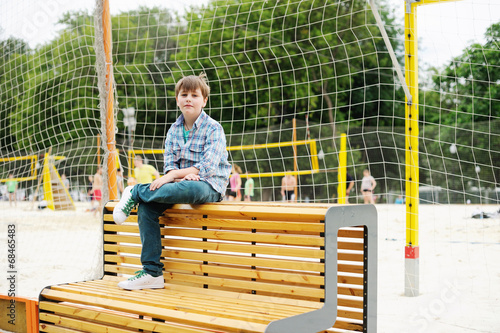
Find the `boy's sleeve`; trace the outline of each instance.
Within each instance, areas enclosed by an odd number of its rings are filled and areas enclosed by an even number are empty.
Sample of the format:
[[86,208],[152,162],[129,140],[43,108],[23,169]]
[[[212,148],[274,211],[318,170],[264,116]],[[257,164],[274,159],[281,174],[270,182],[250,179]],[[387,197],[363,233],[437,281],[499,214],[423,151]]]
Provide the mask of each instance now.
[[168,130],[165,142],[164,163],[164,167],[163,171],[165,175],[170,170],[178,169],[178,166],[175,165],[173,148],[174,146],[172,130],[170,129]]
[[226,139],[223,130],[221,126],[217,126],[210,130],[206,138],[203,151],[201,160],[193,166],[199,170],[199,176],[202,178],[207,178],[213,176],[216,172],[220,164],[221,160],[225,157],[226,151]]

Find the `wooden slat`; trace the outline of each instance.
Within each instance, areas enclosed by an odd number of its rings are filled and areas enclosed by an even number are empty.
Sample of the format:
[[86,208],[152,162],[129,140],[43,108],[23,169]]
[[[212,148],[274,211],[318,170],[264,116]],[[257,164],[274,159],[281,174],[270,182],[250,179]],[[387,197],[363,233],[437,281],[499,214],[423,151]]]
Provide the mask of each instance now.
[[[324,251],[319,249],[307,248],[291,247],[264,245],[258,245],[217,242],[203,242],[191,240],[173,239],[162,239],[162,246],[174,248],[184,248],[226,252],[239,253],[252,253],[266,255],[289,257],[311,258],[320,259],[324,259]],[[137,237],[134,238],[129,236],[113,235],[104,235],[104,240],[108,242],[125,243],[131,243],[140,244],[140,239]]]
[[164,289],[123,292],[117,285],[118,280],[98,280],[53,287],[57,289],[68,290],[73,289],[73,292],[86,289],[88,291],[101,293],[107,297],[124,299],[124,297],[143,298],[138,302],[158,302],[159,306],[168,306],[177,305],[182,307],[184,303],[189,305],[189,308],[196,306],[205,309],[211,309],[212,306],[220,308],[225,312],[228,310],[243,310],[246,318],[250,312],[264,316],[286,316],[290,314],[297,314],[320,308],[320,304],[311,302],[288,303],[281,298],[264,297],[257,295],[249,295],[252,297],[244,297],[247,295],[231,292],[221,292],[213,293],[212,290],[196,288],[190,290],[185,287],[181,289],[177,289],[175,285],[170,284],[166,285]]
[[[263,258],[238,256],[222,255],[204,253],[192,253],[189,256],[186,251],[184,255],[174,256],[169,256],[161,261],[166,264],[165,270],[168,271],[175,266],[168,266],[178,263],[185,263],[195,265],[201,265],[205,260],[208,265],[217,265],[217,267],[232,267],[246,270],[267,271],[271,271],[284,272],[288,274],[306,274],[320,276],[315,273],[321,273],[324,267],[319,263],[303,261],[289,261],[281,263],[277,260]],[[139,258],[112,254],[105,255],[105,262],[127,263],[141,265]],[[252,278],[259,278],[255,277],[252,272]],[[190,266],[190,270],[196,268]],[[192,270],[195,272],[200,270]],[[227,259],[224,258],[231,258],[231,260]],[[208,256],[202,256],[204,254]],[[254,268],[249,267],[254,266]]]
[[[356,332],[362,332],[363,330],[363,325],[360,323],[351,323],[340,320],[337,320],[334,325],[333,328],[348,330]],[[326,333],[327,333],[327,331],[323,331]]]
[[63,316],[45,313],[40,313],[39,317],[40,320],[47,321],[59,326],[66,328],[75,329],[87,332],[98,333],[126,333],[137,332],[137,331],[108,326],[87,321],[83,321],[73,318],[65,317]]
[[279,259],[256,257],[239,255],[212,253],[207,253],[190,251],[172,250],[166,250],[161,253],[166,258],[185,259],[212,262],[239,265],[245,265],[271,268],[317,272],[319,273],[324,272],[324,264],[319,262],[283,259]]
[[263,221],[255,220],[247,221],[249,220],[213,218],[187,218],[180,216],[169,216],[167,217],[161,217],[160,219],[166,226],[179,226],[192,228],[205,226],[209,229],[223,228],[230,229],[255,229],[258,231],[279,231],[284,233],[293,232],[309,234],[317,234],[324,231],[324,223],[277,221],[267,220]]
[[208,328],[225,330],[229,332],[240,332],[245,333],[260,332],[264,332],[266,325],[259,324],[248,321],[241,321],[204,315],[194,314],[183,311],[179,311],[150,306],[138,304],[133,302],[127,302],[64,292],[48,289],[44,289],[41,294],[44,297],[51,300],[75,302],[86,305],[99,306],[118,311],[131,311],[137,314],[180,323]]
[[[192,251],[174,250],[163,250],[161,256],[165,258],[175,258],[182,259],[182,258],[195,260],[225,262],[229,263],[238,262],[241,264],[246,264],[255,266],[270,267],[288,269],[294,269],[297,262],[296,260],[264,258],[260,257],[251,257],[238,255],[209,253],[205,253]],[[110,244],[104,244],[104,251],[111,252],[122,255],[130,254],[139,255],[141,252],[141,246]],[[338,252],[338,260],[346,261],[359,262],[363,262],[363,254],[351,253],[346,253]],[[324,264],[310,261],[306,266],[305,270],[324,272]]]
[[[260,245],[261,244],[254,245],[242,243],[218,242],[201,242],[197,240],[169,239],[162,239],[162,245],[166,247],[181,248],[209,250],[214,251],[230,252],[269,255],[276,256],[299,257],[303,258],[320,259],[324,259],[324,251],[312,248],[287,247]],[[116,235],[108,234],[104,236],[105,242],[116,243],[141,244],[139,237],[123,235]],[[350,243],[346,242],[339,242],[338,245],[339,250],[352,250],[359,251],[360,248],[363,248],[363,244]]]
[[[205,242],[191,240],[183,242],[191,242],[183,245],[179,245],[182,240],[176,239],[162,239],[162,246],[179,247],[183,247],[199,249],[215,250],[230,252],[237,252],[254,253],[289,256],[294,257],[303,257],[306,251],[311,254],[305,256],[308,257],[315,258],[317,254],[313,254],[323,252],[320,250],[303,248],[303,249],[294,248],[299,252],[294,251],[292,247],[280,247],[278,246],[272,247],[272,251],[267,250],[263,252],[256,251],[263,248],[261,245],[247,245],[243,243],[239,243],[235,242],[231,243]],[[105,242],[140,244],[140,239],[138,236],[106,234],[105,233],[104,238]],[[338,249],[348,250],[363,251],[363,243],[345,242],[338,242]],[[283,244],[279,242],[276,244],[273,245]],[[283,254],[277,254],[277,252],[281,252]],[[242,249],[247,249],[246,251],[242,251]],[[221,250],[221,247],[226,249]],[[289,235],[283,235],[289,237]],[[295,252],[295,254],[290,253]]]
[[[310,266],[320,264],[305,262],[298,262],[288,270],[283,267],[279,270],[266,269],[258,265],[258,258],[250,257],[240,257],[240,263],[237,259],[232,262],[235,265],[226,266],[222,266],[219,261],[217,264],[206,258],[202,258],[204,253],[198,253],[202,260],[207,259],[208,264],[204,265],[202,261],[197,263],[182,261],[161,260],[165,265],[165,271],[181,271],[190,272],[194,274],[215,274],[223,276],[227,278],[252,278],[258,280],[281,281],[291,283],[313,284],[319,286],[324,284],[324,277],[319,275],[311,274],[307,268],[301,267],[306,273],[299,269],[300,265]],[[142,266],[139,258],[114,255],[105,255],[105,260],[108,264],[112,262],[119,264],[130,264],[138,267]],[[363,278],[339,275],[338,280],[339,283],[363,285]],[[362,273],[362,267],[350,265],[340,265],[339,272],[354,273]],[[253,269],[241,265],[246,264],[256,267]],[[190,258],[197,258],[195,256]]]
[[110,313],[102,310],[101,308],[97,309],[87,308],[73,304],[71,305],[67,305],[63,303],[55,303],[42,301],[39,305],[40,309],[64,315],[75,318],[79,318],[83,320],[95,322],[103,324],[108,324],[121,327],[121,326],[136,329],[141,329],[151,331],[160,331],[166,333],[195,333],[200,332],[200,328],[192,328],[171,323],[163,323],[154,321],[144,320],[116,313]]
[[137,236],[122,235],[108,234],[104,234],[104,241],[107,242],[126,243],[137,244],[141,244],[140,238]]
[[39,326],[39,330],[40,332],[53,333],[88,333],[88,331],[86,332],[83,331],[66,328],[56,326],[52,324],[44,323],[40,323]]
[[[304,285],[313,285],[317,287],[324,285],[324,277],[317,274],[305,273],[298,270],[294,271],[290,270],[273,271],[256,268],[254,269],[240,265],[226,266],[211,263],[206,265],[201,262],[197,263],[182,261],[162,260],[166,268],[165,271],[170,272],[182,272],[196,274],[208,274],[212,275],[223,276],[228,279],[238,279],[245,278],[258,280],[275,281],[280,281],[284,283],[292,283]],[[137,258],[114,256],[106,256],[106,262],[115,262],[128,263],[137,265],[141,265],[140,260]]]
[[[331,206],[306,206],[297,205],[275,204],[263,204],[259,205],[247,204],[229,204],[224,201],[219,203],[208,203],[200,205],[182,204],[177,204],[168,210],[168,213],[183,214],[190,215],[194,214],[203,215],[210,215],[214,217],[223,217],[246,218],[250,219],[254,218],[261,219],[269,219],[285,221],[308,221],[323,220],[327,209]],[[112,212],[117,202],[107,203],[106,208]]]
[[[274,304],[289,304],[304,307],[310,307],[311,309],[315,309],[321,307],[322,303],[307,301],[309,300],[289,299],[278,297],[257,295],[231,292],[209,289],[203,289],[195,287],[173,284],[166,284],[164,287],[172,290],[186,291],[206,295],[216,295],[218,296],[225,295],[225,297],[241,299],[256,299],[260,302],[270,302]],[[345,298],[344,296],[340,295],[337,300],[339,306],[357,309],[363,309],[363,300],[355,300],[351,298]],[[118,282],[120,278],[112,276],[105,277],[111,281]]]
[[246,242],[255,242],[271,244],[303,246],[315,246],[317,247],[324,246],[324,238],[320,237],[288,235],[284,234],[262,233],[228,231],[202,230],[179,228],[162,228],[162,235],[183,237],[198,238],[229,241]]
[[139,235],[139,228],[137,224],[124,224],[120,225],[112,224],[104,224],[103,228],[105,232],[110,232],[119,233],[117,232],[133,233]]
[[104,244],[104,248],[103,248],[105,252],[109,252],[125,254],[141,254],[142,248],[142,246],[134,245],[114,244],[106,243],[108,244]]
[[324,264],[319,262],[279,259],[265,258],[248,256],[225,254],[196,252],[192,251],[170,250],[166,250],[162,252],[162,256],[166,258],[181,259],[185,259],[229,264],[254,266],[289,270],[319,272],[318,273],[324,272]]

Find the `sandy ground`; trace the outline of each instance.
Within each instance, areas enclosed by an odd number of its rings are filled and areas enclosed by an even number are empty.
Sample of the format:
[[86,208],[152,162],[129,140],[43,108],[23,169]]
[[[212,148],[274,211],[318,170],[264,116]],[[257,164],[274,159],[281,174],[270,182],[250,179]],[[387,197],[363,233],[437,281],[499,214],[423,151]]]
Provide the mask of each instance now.
[[[479,208],[487,213],[499,208],[494,206],[456,205],[437,206],[420,205],[420,295],[416,297],[404,297],[405,206],[401,205],[377,205],[379,223],[378,332],[500,332],[500,218],[479,220],[471,218],[473,211]],[[41,289],[48,285],[98,278],[102,276],[102,237],[100,220],[86,210],[90,204],[78,204],[76,212],[30,211],[27,203],[19,204],[18,208],[10,208],[7,202],[0,202],[0,269],[6,272],[0,280],[0,294],[8,294],[7,234],[9,224],[16,224],[16,244],[17,296],[37,297]]]
[[[49,209],[39,210],[31,210],[31,204],[25,202],[21,203],[15,208],[9,206],[8,202],[0,202],[0,270],[9,271],[7,239],[9,225],[14,224],[16,228],[16,262],[17,280],[16,295],[23,297],[38,297],[39,292],[47,285],[98,278],[102,276],[102,230],[100,218],[85,210],[91,207],[89,203],[76,203],[77,211],[59,211],[55,212]],[[0,294],[7,294],[7,281],[3,277],[0,281]]]

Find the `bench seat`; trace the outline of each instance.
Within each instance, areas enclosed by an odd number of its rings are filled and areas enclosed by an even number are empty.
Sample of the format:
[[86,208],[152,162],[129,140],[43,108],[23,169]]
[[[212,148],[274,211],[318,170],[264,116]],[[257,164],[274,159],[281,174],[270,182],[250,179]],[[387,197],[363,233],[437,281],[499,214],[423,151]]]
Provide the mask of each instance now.
[[175,205],[166,211],[160,219],[162,235],[165,289],[127,291],[118,287],[117,283],[141,269],[140,256],[141,246],[138,234],[137,215],[132,214],[123,225],[115,225],[111,216],[116,202],[109,202],[104,217],[104,275],[103,279],[50,286],[42,291],[39,303],[41,332],[291,332],[364,332],[376,330],[376,268],[372,264],[376,255],[376,213],[373,206],[351,206],[312,205],[272,203],[219,203],[200,205]]

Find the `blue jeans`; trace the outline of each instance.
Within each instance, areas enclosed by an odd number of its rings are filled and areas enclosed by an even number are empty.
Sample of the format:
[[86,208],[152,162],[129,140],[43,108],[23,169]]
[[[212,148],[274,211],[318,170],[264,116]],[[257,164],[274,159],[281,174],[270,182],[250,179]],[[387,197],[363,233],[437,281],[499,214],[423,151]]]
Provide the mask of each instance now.
[[160,260],[163,247],[161,243],[161,234],[159,222],[159,218],[166,209],[177,203],[196,204],[211,202],[217,202],[221,200],[222,196],[207,183],[203,181],[182,181],[174,183],[168,183],[153,191],[149,189],[150,184],[138,184],[134,186],[131,192],[132,198],[139,203],[138,210],[138,222],[140,233],[140,237],[142,244],[141,261],[145,272],[155,277],[162,275],[163,264]]

